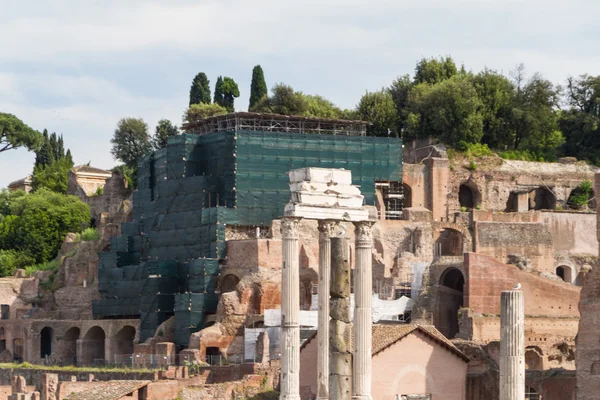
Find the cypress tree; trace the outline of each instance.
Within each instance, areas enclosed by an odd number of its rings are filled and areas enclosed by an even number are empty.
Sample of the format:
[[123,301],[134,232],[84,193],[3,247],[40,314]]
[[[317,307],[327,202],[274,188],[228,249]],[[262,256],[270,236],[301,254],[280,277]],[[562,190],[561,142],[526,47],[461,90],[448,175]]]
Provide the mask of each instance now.
[[215,85],[214,99],[214,103],[224,107],[223,85],[223,80],[222,76],[219,76]]
[[50,136],[50,142],[49,140],[50,145],[50,149],[54,160],[59,160],[60,158],[59,150],[58,145],[58,141],[56,133],[53,132]]
[[211,93],[209,84],[209,80],[204,72],[199,72],[194,78],[191,87],[190,92],[189,105],[202,103],[209,104],[211,103]]
[[74,163],[70,149],[68,149],[66,154],[65,157],[72,167],[74,164]]
[[268,93],[267,86],[265,80],[263,71],[260,65],[256,65],[253,69],[252,74],[252,78],[250,92],[249,111]]
[[58,138],[58,142],[57,159],[61,159],[65,157],[65,154],[63,137],[61,134]]

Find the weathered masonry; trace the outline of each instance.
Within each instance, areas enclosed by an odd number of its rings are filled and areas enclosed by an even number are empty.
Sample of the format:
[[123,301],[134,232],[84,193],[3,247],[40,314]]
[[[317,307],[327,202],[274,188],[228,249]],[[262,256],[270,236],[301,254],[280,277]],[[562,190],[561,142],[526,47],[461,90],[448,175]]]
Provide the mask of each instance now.
[[153,335],[160,324],[171,316],[175,315],[175,340],[177,345],[187,345],[190,334],[204,327],[206,315],[215,312],[218,301],[217,285],[220,261],[227,257],[225,244],[226,230],[233,228],[259,234],[268,229],[272,220],[284,215],[283,208],[289,199],[288,171],[304,167],[341,168],[352,170],[353,184],[359,186],[367,204],[376,204],[376,184],[402,185],[402,144],[399,138],[364,137],[365,122],[329,120],[247,113],[235,113],[206,119],[184,127],[188,133],[169,139],[168,147],[155,152],[141,163],[138,170],[139,190],[134,193],[133,221],[122,224],[121,235],[111,239],[110,249],[101,253],[98,270],[100,291],[103,298],[94,303],[93,311],[96,318],[140,317],[140,342]]

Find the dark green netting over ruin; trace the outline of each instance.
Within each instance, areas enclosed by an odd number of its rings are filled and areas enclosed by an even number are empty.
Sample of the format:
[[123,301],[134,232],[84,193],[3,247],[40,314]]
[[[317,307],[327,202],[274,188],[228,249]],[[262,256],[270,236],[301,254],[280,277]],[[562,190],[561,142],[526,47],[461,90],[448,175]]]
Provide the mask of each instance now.
[[99,254],[99,290],[103,298],[93,303],[93,313],[96,318],[140,317],[140,342],[154,335],[157,327],[171,316],[175,317],[175,340],[177,345],[187,345],[191,333],[203,328],[207,313],[215,313],[218,301],[217,284],[220,260],[225,258],[225,231],[227,225],[258,227],[270,226],[272,220],[281,216],[289,197],[289,170],[306,167],[343,168],[352,170],[353,184],[360,186],[366,204],[373,205],[375,201],[375,181],[402,181],[402,147],[400,139],[392,138],[238,130],[199,135],[185,134],[170,138],[167,148],[155,152],[140,163],[138,171],[139,188],[133,195],[133,221],[121,224],[121,236],[111,238],[110,250]]

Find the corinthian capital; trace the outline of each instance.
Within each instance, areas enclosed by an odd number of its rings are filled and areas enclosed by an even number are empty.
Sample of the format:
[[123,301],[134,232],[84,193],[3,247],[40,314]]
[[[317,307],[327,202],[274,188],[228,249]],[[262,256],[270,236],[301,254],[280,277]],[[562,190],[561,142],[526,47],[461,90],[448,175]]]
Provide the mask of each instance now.
[[281,230],[282,238],[299,238],[299,228],[298,230],[300,219],[298,218],[285,217],[281,219]]
[[372,242],[372,228],[375,222],[369,221],[360,221],[354,223],[355,227],[355,232],[356,242]]
[[318,220],[319,240],[327,240],[333,237],[339,236],[343,234],[342,228],[340,222],[335,220]]

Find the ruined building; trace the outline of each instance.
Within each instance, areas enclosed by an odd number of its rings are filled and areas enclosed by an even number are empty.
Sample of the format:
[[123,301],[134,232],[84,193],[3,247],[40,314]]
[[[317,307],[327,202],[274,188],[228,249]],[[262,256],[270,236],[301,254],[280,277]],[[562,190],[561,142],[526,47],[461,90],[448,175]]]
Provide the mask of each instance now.
[[[346,168],[352,171],[353,182],[365,197],[365,205],[376,209],[378,221],[373,228],[373,292],[380,301],[410,300],[412,305],[392,318],[418,326],[435,326],[468,360],[465,394],[466,400],[497,399],[500,328],[500,293],[521,282],[525,304],[526,399],[571,400],[575,392],[575,339],[578,331],[580,289],[598,256],[597,225],[593,192],[587,205],[570,201],[584,181],[592,181],[599,169],[564,159],[559,164],[514,161],[491,157],[472,160],[446,154],[443,147],[427,142],[402,144],[401,139],[366,137],[364,123],[245,113],[235,113],[206,119],[186,126],[186,133],[170,139],[169,145],[142,162],[139,171],[139,186],[130,203],[122,183],[113,175],[101,196],[80,195],[92,208],[93,217],[104,233],[102,241],[93,246],[80,244],[74,257],[65,257],[51,307],[38,299],[40,277],[3,279],[3,318],[0,322],[0,346],[5,346],[4,357],[38,362],[48,356],[70,354],[79,364],[95,360],[118,360],[116,356],[168,354],[177,363],[176,353],[199,360],[227,359],[231,362],[253,362],[279,358],[278,344],[266,333],[276,328],[281,299],[281,248],[280,219],[290,195],[288,171],[304,167]],[[316,309],[318,274],[318,234],[316,221],[301,221],[299,255],[301,306],[304,313]],[[354,242],[353,228],[345,226],[350,243]],[[587,370],[593,371],[596,359],[590,359]],[[436,370],[420,369],[425,378]],[[303,327],[315,329],[309,318]],[[350,248],[350,260],[353,265],[355,250]],[[72,251],[66,242],[63,256]],[[315,333],[305,330],[304,339]]]
[[[233,289],[243,275],[229,275],[228,271],[240,266],[230,259],[227,238],[250,238],[260,247],[261,236],[268,237],[272,221],[283,214],[283,208],[289,197],[287,172],[292,169],[310,166],[351,169],[368,203],[375,204],[377,182],[399,186],[402,175],[402,148],[400,139],[364,137],[365,124],[361,122],[311,119],[269,115],[237,113],[207,119],[186,127],[188,133],[170,139],[167,148],[155,152],[140,164],[138,171],[139,189],[134,193],[133,221],[122,225],[122,235],[111,239],[110,251],[99,254],[99,289],[103,299],[93,302],[95,318],[140,317],[140,342],[153,336],[161,323],[174,316],[174,343],[187,346],[190,334],[205,327],[208,316],[217,312],[219,293]],[[244,253],[245,262],[251,262],[252,250],[258,259],[264,255],[261,248],[248,249]]]

